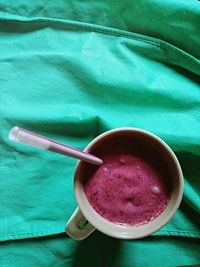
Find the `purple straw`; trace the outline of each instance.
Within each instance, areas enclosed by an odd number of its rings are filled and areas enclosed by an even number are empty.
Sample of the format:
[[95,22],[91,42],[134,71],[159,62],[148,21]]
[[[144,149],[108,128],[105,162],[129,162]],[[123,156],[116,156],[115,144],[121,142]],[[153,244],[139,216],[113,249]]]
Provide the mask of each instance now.
[[37,134],[18,127],[13,127],[15,128],[12,128],[9,134],[9,139],[18,142],[26,144],[40,148],[45,150],[49,150],[54,152],[72,157],[90,163],[97,165],[102,165],[103,161],[97,157],[91,154],[66,145],[50,139]]

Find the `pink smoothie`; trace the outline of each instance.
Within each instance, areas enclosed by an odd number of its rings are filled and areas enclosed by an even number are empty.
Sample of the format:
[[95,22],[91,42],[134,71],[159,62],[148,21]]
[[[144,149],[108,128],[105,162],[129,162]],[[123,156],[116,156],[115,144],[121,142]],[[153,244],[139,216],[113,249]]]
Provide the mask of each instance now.
[[124,224],[132,226],[144,224],[160,215],[166,207],[170,197],[169,176],[165,161],[162,158],[158,151],[157,151],[143,140],[127,136],[113,139],[107,141],[93,152],[94,154],[103,159],[104,163],[99,167],[92,166],[89,164],[86,165],[84,179],[84,188],[86,196],[94,209],[102,216],[109,221],[119,224]]

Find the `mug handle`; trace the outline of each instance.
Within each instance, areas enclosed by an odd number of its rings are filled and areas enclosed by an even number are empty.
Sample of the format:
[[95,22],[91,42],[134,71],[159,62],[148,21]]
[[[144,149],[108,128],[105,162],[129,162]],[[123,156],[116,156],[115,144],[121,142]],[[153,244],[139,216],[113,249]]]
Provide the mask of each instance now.
[[68,221],[65,228],[66,233],[72,238],[79,241],[84,239],[88,237],[95,229],[95,227],[89,223],[85,217],[83,215],[79,208],[77,207]]

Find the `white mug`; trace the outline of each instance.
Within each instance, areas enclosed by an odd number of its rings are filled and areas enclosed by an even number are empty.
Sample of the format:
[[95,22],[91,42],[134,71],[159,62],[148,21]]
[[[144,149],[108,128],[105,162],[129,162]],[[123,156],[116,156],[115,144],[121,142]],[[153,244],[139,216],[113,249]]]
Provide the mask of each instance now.
[[133,226],[116,224],[105,219],[96,212],[90,204],[85,194],[83,185],[81,181],[81,177],[83,174],[82,168],[84,163],[80,160],[76,167],[74,178],[74,190],[78,206],[66,224],[66,233],[75,240],[82,240],[89,236],[96,228],[103,233],[112,237],[123,239],[136,239],[145,237],[157,231],[169,222],[169,220],[173,217],[181,202],[183,194],[183,176],[181,168],[177,158],[169,146],[161,139],[155,135],[147,131],[136,128],[118,128],[106,132],[96,137],[84,150],[91,153],[96,147],[101,145],[107,138],[112,138],[112,136],[122,135],[126,135],[138,136],[143,138],[154,144],[161,154],[163,154],[167,162],[171,175],[172,191],[171,196],[166,208],[159,216],[145,224],[137,226]]

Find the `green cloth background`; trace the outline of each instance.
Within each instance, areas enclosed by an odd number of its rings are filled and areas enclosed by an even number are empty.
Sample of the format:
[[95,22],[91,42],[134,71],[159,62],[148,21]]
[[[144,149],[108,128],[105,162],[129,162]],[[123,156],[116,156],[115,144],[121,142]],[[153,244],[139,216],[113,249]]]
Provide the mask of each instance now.
[[[28,266],[42,266],[162,266],[179,266],[200,263],[199,245],[200,231],[200,174],[199,170],[200,158],[200,1],[173,0],[101,1],[61,1],[36,0],[32,2],[20,0],[16,1],[0,1],[0,119],[1,124],[0,167],[0,266],[7,267]],[[135,241],[123,241],[110,238],[97,231],[80,243],[71,239],[64,234],[65,225],[76,206],[73,190],[73,174],[77,160],[9,141],[8,136],[9,130],[14,126],[19,126],[76,147],[82,149],[97,135],[107,130],[118,127],[137,127],[151,131],[166,141],[175,152],[182,166],[185,181],[184,196],[181,206],[169,224],[150,237]]]

